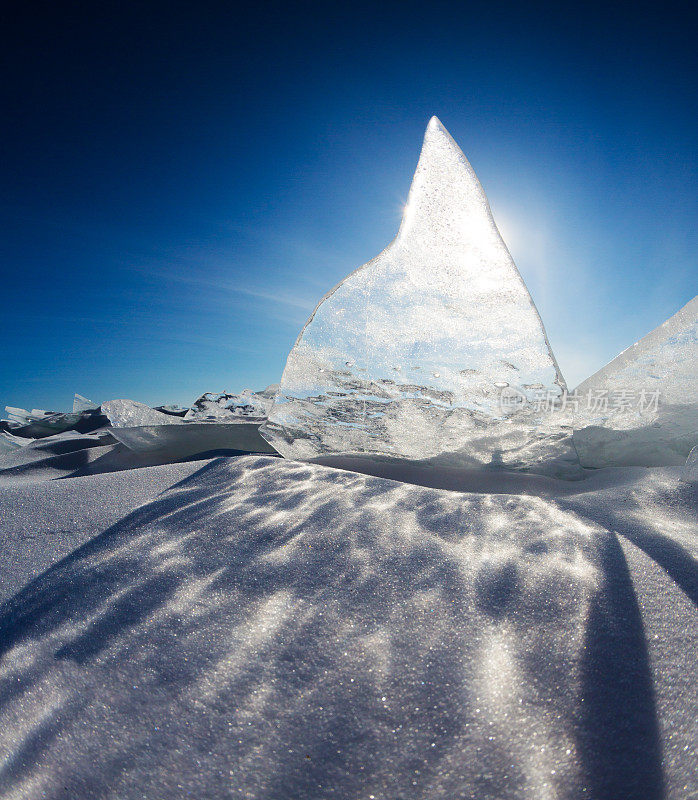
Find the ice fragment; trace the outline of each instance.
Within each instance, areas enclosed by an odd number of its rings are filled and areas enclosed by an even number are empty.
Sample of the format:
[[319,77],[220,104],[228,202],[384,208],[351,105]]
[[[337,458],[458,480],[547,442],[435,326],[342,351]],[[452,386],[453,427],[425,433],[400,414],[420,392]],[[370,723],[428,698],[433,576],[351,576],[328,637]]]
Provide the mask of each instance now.
[[687,482],[698,482],[698,446],[694,446],[690,452],[684,467],[682,475],[682,479]]
[[249,389],[245,389],[238,394],[208,392],[199,397],[185,415],[185,419],[200,422],[208,420],[224,422],[242,418],[266,418],[272,404],[277,385],[273,385],[261,392],[255,392]]
[[73,413],[80,413],[86,411],[93,411],[99,409],[99,404],[95,403],[87,398],[75,392],[73,403]]
[[682,465],[692,447],[698,445],[698,296],[669,319],[619,355],[608,364],[581,384],[575,392],[580,399],[580,413],[575,422],[574,442],[583,466],[594,467],[635,465],[646,466]]
[[182,424],[182,419],[156,411],[142,403],[125,399],[106,401],[101,407],[103,413],[114,428],[176,424]]
[[159,453],[168,460],[176,460],[206,453],[214,454],[255,453],[276,454],[274,450],[259,434],[259,423],[241,421],[236,423],[188,422],[176,425],[149,425],[133,427],[119,427],[112,430],[114,437],[132,451]]

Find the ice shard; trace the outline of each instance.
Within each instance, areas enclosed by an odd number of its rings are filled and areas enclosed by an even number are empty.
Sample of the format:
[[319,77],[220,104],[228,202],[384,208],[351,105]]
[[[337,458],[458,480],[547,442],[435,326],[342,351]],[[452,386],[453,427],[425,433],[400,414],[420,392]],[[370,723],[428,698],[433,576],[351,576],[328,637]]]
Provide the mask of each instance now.
[[94,402],[87,398],[75,392],[73,402],[73,413],[79,413],[87,411],[94,411],[99,408],[99,404]]
[[11,432],[15,435],[32,439],[43,438],[74,428],[81,418],[81,414],[76,414],[46,411],[39,409],[33,409],[29,411],[19,408],[7,406],[5,410],[7,415],[7,423]]
[[8,420],[13,424],[17,426],[27,425],[33,422],[44,419],[59,412],[50,412],[38,409],[32,409],[32,411],[28,411],[24,409],[16,407],[6,406],[5,411]]
[[287,458],[312,459],[330,454],[378,455],[460,467],[503,467],[555,472],[557,461],[562,472],[577,459],[569,447],[570,435],[550,409],[566,389],[534,304],[496,226],[484,192],[468,160],[436,117],[427,126],[423,147],[397,237],[381,254],[348,276],[321,300],[300,334],[289,356],[263,435]]
[[118,399],[105,402],[101,407],[102,412],[108,419],[113,428],[118,428],[144,426],[155,426],[171,424],[183,424],[181,419],[159,412],[140,402],[124,399]]
[[112,428],[110,433],[120,442],[132,451],[157,453],[166,461],[172,461],[206,453],[212,455],[232,455],[246,453],[276,454],[274,450],[262,437],[259,432],[259,423],[240,420],[232,423],[200,422],[185,422],[173,425],[146,425]]
[[698,296],[668,320],[623,352],[598,372],[583,382],[575,391],[580,403],[580,412],[575,424],[574,442],[583,466],[594,467],[635,465],[640,466],[682,465],[691,449],[698,444]]
[[249,389],[244,389],[238,394],[208,392],[199,397],[185,415],[185,419],[199,422],[208,421],[230,422],[245,418],[265,419],[271,406],[278,386],[273,385],[260,392],[255,392]]
[[689,483],[698,483],[698,446],[694,446],[690,452],[682,472],[682,480]]
[[183,418],[189,410],[189,408],[180,406],[177,404],[167,404],[154,407],[154,410],[158,411],[167,415]]

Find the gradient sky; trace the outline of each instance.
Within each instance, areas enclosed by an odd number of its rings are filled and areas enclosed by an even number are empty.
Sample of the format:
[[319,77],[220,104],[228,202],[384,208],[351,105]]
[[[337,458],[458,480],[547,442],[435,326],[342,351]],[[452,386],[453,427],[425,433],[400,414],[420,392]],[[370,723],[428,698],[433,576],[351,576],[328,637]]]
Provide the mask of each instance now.
[[395,235],[429,117],[436,113],[461,147],[484,185],[497,222],[545,323],[554,352],[571,387],[671,315],[698,293],[698,127],[698,63],[695,20],[686,4],[387,3],[100,3],[19,3],[3,21],[3,92],[0,405],[70,409],[74,391],[98,401],[125,396],[151,404],[189,403],[203,392],[260,388],[278,380],[297,333],[324,292],[385,247]]

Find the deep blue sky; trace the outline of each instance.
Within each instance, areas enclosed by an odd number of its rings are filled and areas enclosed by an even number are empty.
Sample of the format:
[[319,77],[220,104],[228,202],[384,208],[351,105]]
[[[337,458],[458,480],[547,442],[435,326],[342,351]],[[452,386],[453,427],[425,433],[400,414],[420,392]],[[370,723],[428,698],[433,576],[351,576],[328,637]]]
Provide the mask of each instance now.
[[20,3],[3,22],[3,128],[0,405],[69,409],[75,390],[97,401],[118,397],[187,404],[203,391],[262,387],[279,379],[290,346],[317,301],[327,289],[385,247],[396,233],[428,118],[437,114],[471,161],[489,197],[497,221],[541,314],[564,373],[572,387],[677,310],[698,292],[698,164],[696,23],[687,4],[643,4],[371,3],[100,3]]

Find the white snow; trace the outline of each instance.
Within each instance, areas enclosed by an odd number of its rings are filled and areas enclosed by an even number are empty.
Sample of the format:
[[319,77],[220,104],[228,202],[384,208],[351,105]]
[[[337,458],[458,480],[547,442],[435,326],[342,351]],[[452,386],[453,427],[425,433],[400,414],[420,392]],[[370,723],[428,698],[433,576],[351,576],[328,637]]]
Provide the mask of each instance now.
[[698,760],[695,749],[698,708],[698,549],[695,487],[679,481],[680,467],[602,469],[575,483],[536,476],[478,473],[476,487],[446,491],[330,467],[261,456],[247,456],[40,482],[0,490],[6,601],[0,608],[0,797],[65,798],[370,798],[628,798],[685,800],[698,792]]
[[16,436],[4,431],[0,431],[0,465],[2,464],[3,456],[14,452],[18,449],[28,444],[33,440],[23,437]]

